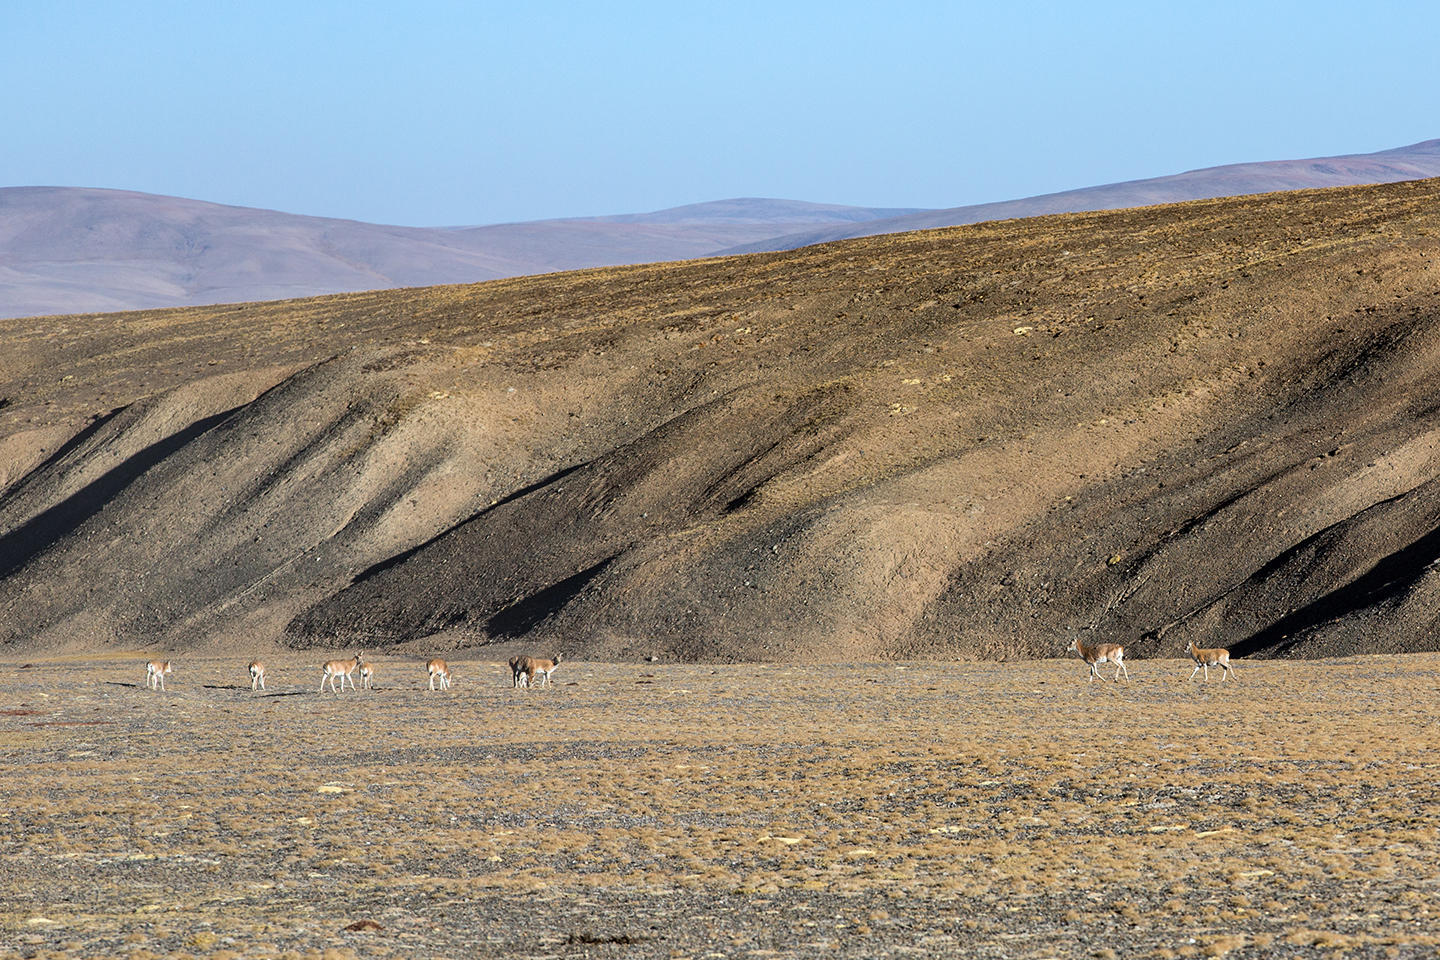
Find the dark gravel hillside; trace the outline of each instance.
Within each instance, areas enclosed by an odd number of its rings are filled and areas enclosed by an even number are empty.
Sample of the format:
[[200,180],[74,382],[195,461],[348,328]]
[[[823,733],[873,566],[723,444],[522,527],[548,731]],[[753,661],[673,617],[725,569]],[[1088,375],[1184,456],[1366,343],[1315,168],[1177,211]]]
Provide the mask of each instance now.
[[533,644],[584,657],[728,661],[908,657],[1008,658],[1059,655],[1075,634],[1131,643],[1134,654],[1177,656],[1187,639],[1266,657],[1435,649],[1440,457],[1440,180],[1052,217],[848,241],[796,252],[290,302],[0,323],[0,451],[8,465],[0,501],[0,643],[37,648]]

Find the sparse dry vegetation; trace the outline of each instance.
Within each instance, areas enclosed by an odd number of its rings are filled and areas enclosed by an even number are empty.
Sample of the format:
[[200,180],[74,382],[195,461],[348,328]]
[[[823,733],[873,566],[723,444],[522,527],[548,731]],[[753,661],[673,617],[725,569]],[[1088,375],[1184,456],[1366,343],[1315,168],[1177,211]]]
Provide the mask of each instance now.
[[[1013,222],[857,241],[782,254],[258,305],[0,322],[0,764],[0,957],[836,956],[1116,957],[1433,956],[1440,947],[1434,892],[1440,877],[1434,708],[1440,655],[1333,657],[1434,648],[1440,583],[1440,266],[1440,180]],[[1123,644],[1131,683],[1087,683],[1081,661],[957,662],[1056,656],[1077,633]],[[324,659],[377,649],[374,691],[315,692]],[[1242,683],[1191,683],[1186,640],[1247,656]],[[525,651],[566,658],[553,686],[516,689],[504,658]],[[166,691],[147,689],[144,664],[160,648],[175,659]],[[442,652],[456,685],[432,690],[425,659]],[[246,657],[265,652],[266,690],[251,689]],[[1330,657],[1298,665],[1254,655]]]
[[144,689],[142,656],[0,663],[0,740],[5,800],[0,819],[0,957],[811,956],[1141,957],[1432,956],[1440,946],[1434,890],[1440,879],[1440,792],[1433,706],[1440,656],[1422,655],[1310,662],[1248,662],[1243,684],[1187,683],[1190,660],[1136,662],[1132,684],[1088,684],[1078,660],[1001,664],[929,663],[743,666],[569,664],[552,689],[512,690],[506,664],[452,659],[453,690],[429,691],[424,659],[380,658],[375,692],[316,695],[317,657],[267,657],[268,691],[251,692],[244,658],[180,658],[165,694]]

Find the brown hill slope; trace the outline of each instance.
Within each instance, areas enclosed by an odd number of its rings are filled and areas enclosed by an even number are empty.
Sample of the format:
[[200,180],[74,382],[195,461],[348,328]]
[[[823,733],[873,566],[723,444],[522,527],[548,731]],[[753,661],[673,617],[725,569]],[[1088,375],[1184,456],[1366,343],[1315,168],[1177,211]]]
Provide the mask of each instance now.
[[0,637],[18,646],[445,645],[515,641],[576,656],[741,659],[1057,656],[1076,631],[1174,655],[1186,639],[1285,656],[1435,648],[1440,378],[1440,181],[1426,181],[1018,221],[857,240],[795,252],[283,303],[0,323],[0,448],[11,468],[0,502]]

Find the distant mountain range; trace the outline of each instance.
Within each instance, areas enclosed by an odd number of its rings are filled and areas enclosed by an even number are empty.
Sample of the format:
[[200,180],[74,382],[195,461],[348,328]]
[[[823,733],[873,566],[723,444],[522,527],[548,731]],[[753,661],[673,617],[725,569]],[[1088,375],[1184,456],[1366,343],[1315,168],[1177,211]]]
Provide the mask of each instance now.
[[724,249],[780,235],[917,213],[907,208],[859,208],[777,200],[726,200],[637,215],[552,220],[463,228],[411,228],[305,216],[132,192],[86,188],[24,187],[0,189],[0,317],[92,312],[303,297],[337,292],[469,282],[590,267],[705,257]]
[[863,225],[833,225],[738,245],[720,252],[726,254],[784,250],[841,239],[1063,213],[1128,208],[1201,199],[1294,190],[1404,181],[1440,176],[1440,138],[1374,153],[1313,159],[1244,163],[1198,169],[1179,174],[1065,191],[1016,200],[917,212],[888,219],[867,220]]
[[551,220],[461,228],[413,228],[296,215],[118,190],[56,187],[0,187],[0,317],[108,311],[311,296],[334,292],[467,282],[582,268],[786,249],[845,238],[1063,212],[1130,207],[1201,198],[1316,187],[1387,182],[1440,176],[1440,139],[1366,155],[1219,166],[1166,177],[1086,188],[1012,201],[935,210],[852,207],[766,199],[736,199],[691,205],[645,214]]

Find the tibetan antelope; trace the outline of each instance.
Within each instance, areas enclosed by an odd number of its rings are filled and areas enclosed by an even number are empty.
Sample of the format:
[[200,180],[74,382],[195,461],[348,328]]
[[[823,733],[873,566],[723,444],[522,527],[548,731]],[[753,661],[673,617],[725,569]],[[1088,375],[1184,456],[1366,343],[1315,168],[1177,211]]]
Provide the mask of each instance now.
[[512,670],[512,686],[517,687],[523,686],[530,687],[532,681],[538,674],[541,678],[541,685],[550,684],[551,675],[561,661],[561,655],[557,654],[553,660],[543,659],[527,656],[518,656],[510,660],[509,664]]
[[1067,652],[1076,652],[1090,667],[1090,683],[1099,676],[1098,665],[1107,662],[1115,664],[1116,672],[1113,679],[1118,682],[1122,671],[1128,683],[1128,672],[1123,663],[1124,654],[1123,645],[1106,643],[1091,645],[1084,644],[1077,638],[1071,642]]
[[448,690],[451,682],[450,670],[445,660],[436,658],[429,661],[426,666],[429,675],[430,689],[434,691],[437,678],[439,682],[441,690]]
[[521,684],[522,677],[526,679],[528,686],[528,678],[531,672],[530,665],[532,658],[525,656],[516,656],[509,659],[509,665],[512,670],[512,686],[518,688]]
[[368,690],[373,690],[373,683],[374,669],[372,664],[363,661],[359,663],[359,670],[361,678],[361,687]]
[[[322,668],[322,680],[319,692],[323,693],[327,680],[332,691],[336,693],[342,692],[347,678],[353,691],[355,687],[354,679],[351,675],[363,660],[363,652],[348,660],[334,660],[326,662]],[[336,675],[341,678],[340,690],[336,691],[334,682]]]
[[149,661],[146,666],[146,681],[148,689],[165,691],[164,675],[172,673],[171,661]]
[[265,689],[265,664],[261,661],[256,660],[251,662],[248,666],[248,670],[252,680],[252,692]]
[[1230,662],[1230,655],[1228,649],[1219,648],[1207,649],[1197,648],[1191,640],[1187,645],[1186,651],[1194,661],[1196,665],[1189,679],[1193,679],[1194,673],[1204,670],[1204,679],[1208,682],[1208,666],[1215,665],[1222,667],[1222,682],[1228,677],[1234,678],[1234,672]]

